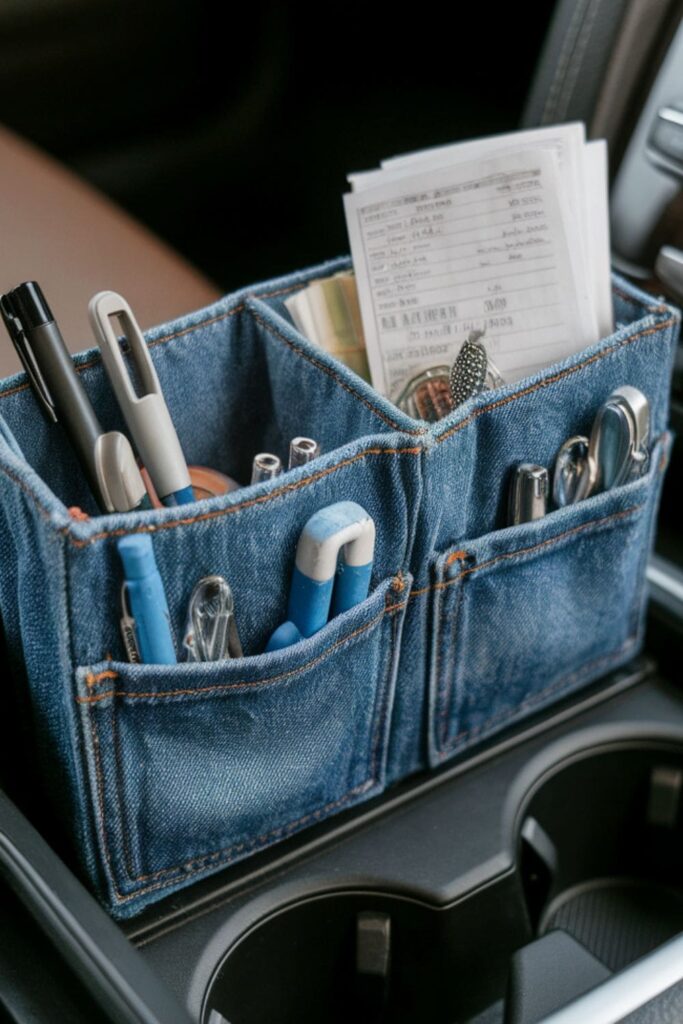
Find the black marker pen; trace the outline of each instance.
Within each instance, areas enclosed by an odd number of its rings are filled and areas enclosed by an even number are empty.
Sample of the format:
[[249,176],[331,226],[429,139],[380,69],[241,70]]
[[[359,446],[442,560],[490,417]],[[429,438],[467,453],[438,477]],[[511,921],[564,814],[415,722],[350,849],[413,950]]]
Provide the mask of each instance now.
[[119,432],[104,433],[77,373],[60,331],[39,285],[35,282],[25,282],[0,297],[0,310],[9,334],[25,369],[41,408],[51,422],[62,424],[100,507],[106,511],[128,511],[140,506],[147,494],[128,439]]

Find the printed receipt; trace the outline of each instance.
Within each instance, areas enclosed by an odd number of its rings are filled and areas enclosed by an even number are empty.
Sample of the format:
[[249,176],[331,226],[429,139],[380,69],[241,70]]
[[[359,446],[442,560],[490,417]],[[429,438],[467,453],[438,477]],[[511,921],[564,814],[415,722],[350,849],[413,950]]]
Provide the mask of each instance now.
[[592,343],[596,338],[596,322],[580,244],[569,245],[560,197],[557,157],[545,148],[426,170],[343,196],[373,385],[393,400],[413,374],[426,367],[451,363],[471,329],[484,328],[486,349],[507,383],[517,380]]

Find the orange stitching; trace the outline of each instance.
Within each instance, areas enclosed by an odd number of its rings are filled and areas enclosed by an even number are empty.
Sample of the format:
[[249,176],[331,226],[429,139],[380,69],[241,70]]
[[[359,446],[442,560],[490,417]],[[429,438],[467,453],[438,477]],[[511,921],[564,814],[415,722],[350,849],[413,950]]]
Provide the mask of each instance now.
[[90,516],[86,513],[78,506],[70,506],[67,510],[69,516],[75,520],[80,521],[90,521]]
[[276,297],[283,294],[287,294],[291,292],[305,288],[309,282],[301,281],[296,284],[291,285],[287,287],[268,292],[250,293],[249,298],[269,298]]
[[97,684],[104,679],[113,679],[118,678],[119,673],[114,670],[106,670],[96,674],[88,673],[85,680],[88,687],[91,687]]
[[[645,305],[639,300],[634,298],[623,291],[617,286],[613,284],[611,289],[623,300],[633,307],[643,307],[653,313],[667,313],[671,310],[663,303]],[[647,292],[652,300],[656,297]]]
[[[456,606],[452,619],[452,624],[450,630],[450,643],[447,648],[448,660],[448,667],[445,691],[442,682],[442,663],[445,634],[444,625],[444,613],[442,607],[438,608],[438,644],[436,648],[435,678],[437,682],[437,698],[441,711],[438,718],[442,746],[448,739],[448,720],[452,715],[452,708],[457,688],[455,666],[459,651],[458,647],[460,622],[460,611],[465,587],[461,587],[456,595]],[[438,722],[434,722],[435,730]]]
[[[147,343],[149,348],[155,347],[197,330],[207,327],[226,319],[245,310],[247,304],[243,301],[241,304],[225,312],[154,340]],[[303,282],[289,287],[274,291],[257,294],[253,293],[247,297],[251,298],[264,298],[275,297],[304,287]],[[31,387],[28,381],[8,390],[0,392],[0,398],[8,397]],[[80,373],[84,370],[101,363],[101,357],[95,356],[94,358],[75,367],[76,371]],[[130,351],[126,347],[123,351]]]
[[618,343],[593,355],[582,362],[559,372],[511,395],[501,398],[496,401],[475,410],[466,418],[435,439],[435,443],[441,443],[468,425],[481,415],[506,405],[538,390],[545,388],[603,358],[622,347],[631,344],[640,338],[667,329],[677,322],[672,318],[662,323],[652,326],[624,339]]
[[[243,301],[241,304],[225,312],[149,342],[147,347],[151,348],[175,339],[193,331],[207,327],[226,319],[245,310],[247,304]],[[305,283],[300,283],[287,288],[258,294],[254,293],[250,294],[248,298],[266,298],[275,297],[304,287]],[[31,387],[28,381],[8,390],[0,392],[0,398],[8,397]],[[97,356],[92,359],[75,367],[76,371],[80,373],[84,370],[101,363],[101,358]]]
[[188,334],[200,329],[213,325],[240,313],[245,310],[247,304],[243,303],[225,312],[182,329],[149,342],[148,347],[152,348]]
[[[212,861],[222,861],[227,865],[233,858],[229,855],[263,845],[276,836],[286,836],[310,820],[320,819],[330,811],[342,806],[354,797],[372,788],[377,782],[375,775],[382,715],[379,715],[371,762],[372,777],[353,788],[341,797],[297,819],[247,842],[239,843],[188,861],[177,867],[164,868],[152,873],[135,877],[132,881],[142,881],[185,869],[182,878],[186,878],[201,872]],[[111,883],[117,902],[123,903],[135,899],[143,894],[173,885],[179,880],[177,874],[172,879],[139,888],[133,893],[126,895],[121,893],[116,883],[105,820],[103,777],[98,737],[94,717],[90,708],[88,715],[90,723],[97,783],[97,792],[100,815],[98,826],[105,856],[109,869]],[[393,638],[388,666],[393,665],[395,637]],[[186,870],[192,865],[199,865],[191,870]]]
[[645,508],[645,503],[643,503],[604,517],[586,522],[555,536],[531,546],[502,554],[477,565],[462,570],[451,582],[502,561],[520,555],[525,555],[553,544],[567,537],[580,532],[591,527],[596,527],[614,520],[621,519]]
[[[155,526],[143,527],[133,531],[120,530],[104,531],[85,539],[77,539],[72,536],[68,526],[60,529],[75,547],[84,547],[101,539],[139,532],[151,532],[155,530],[167,529],[201,520],[214,518],[234,512],[254,504],[264,503],[288,491],[298,489],[353,462],[374,454],[407,454],[420,455],[423,447],[401,449],[369,449],[294,484],[287,485],[259,498],[223,509],[219,509],[193,518],[174,520]],[[578,365],[570,368],[545,381],[475,411],[467,418],[436,439],[440,443],[470,423],[478,416],[499,406],[515,400],[539,388],[544,387],[596,360],[644,336],[670,327],[677,322],[673,318],[652,328],[641,331]],[[50,514],[40,503],[30,488],[4,465],[0,465],[3,472],[20,485],[25,492],[29,495],[48,520],[50,520]]]
[[240,681],[233,683],[202,687],[192,689],[188,688],[165,691],[143,693],[123,691],[113,691],[89,697],[76,696],[76,702],[83,704],[92,704],[111,697],[121,697],[133,699],[155,699],[208,693],[213,692],[224,692],[239,688],[246,688],[263,687],[307,671],[324,660],[340,646],[368,630],[381,620],[388,609],[385,607],[377,616],[364,625],[341,638],[313,659],[301,666],[276,675],[255,681]]
[[252,506],[266,503],[284,494],[307,486],[311,483],[370,455],[393,454],[419,454],[422,450],[421,446],[416,448],[395,449],[381,448],[367,449],[336,464],[320,471],[307,478],[284,485],[269,493],[225,508],[216,509],[194,516],[158,524],[145,525],[133,530],[120,529],[109,531],[103,531],[85,539],[74,538],[67,527],[62,528],[74,547],[81,548],[105,538],[127,535],[135,533],[158,532],[178,526],[222,517]]
[[446,565],[450,565],[456,561],[465,561],[469,557],[467,552],[464,550],[459,550],[452,553],[448,557],[446,561]]
[[[630,305],[634,307],[643,307],[643,303],[640,301],[629,295],[617,286],[613,284],[612,287],[613,292]],[[652,307],[644,307],[648,309]]]
[[[325,805],[293,822],[288,823],[258,837],[191,859],[180,866],[161,869],[156,872],[133,877],[132,882],[143,881],[173,872],[174,877],[163,882],[141,887],[131,894],[123,895],[115,884],[111,858],[107,855],[112,877],[112,884],[118,902],[127,902],[145,893],[173,885],[179,881],[205,870],[211,861],[216,862],[222,861],[226,866],[233,859],[232,855],[251,848],[258,848],[276,836],[285,837],[310,820],[320,819],[330,811],[342,806],[354,797],[366,791],[376,784],[377,779],[371,778],[347,792],[340,798]],[[199,865],[189,870],[185,870],[192,865]]]
[[[573,534],[595,526],[603,525],[613,519],[618,519],[635,513],[644,508],[644,503],[601,518],[591,520],[530,547],[517,550],[500,555],[483,563],[465,569],[450,579],[418,588],[414,588],[408,596],[408,601],[436,590],[441,590],[452,585],[464,576],[489,566],[495,562],[520,555],[524,555],[555,543]],[[450,557],[446,560],[446,564],[450,564]],[[467,556],[467,552],[463,553]]]
[[[219,859],[226,852],[239,851],[253,845],[259,845],[280,832],[285,833],[300,826],[310,817],[318,817],[327,811],[346,802],[351,798],[376,784],[376,772],[383,718],[389,693],[388,679],[385,678],[384,686],[378,689],[378,693],[382,698],[381,705],[376,712],[377,720],[372,743],[370,765],[370,778],[352,789],[341,798],[297,820],[247,842],[243,842],[223,849],[198,856],[181,865],[161,869],[147,874],[135,876],[132,869],[132,860],[128,848],[128,836],[124,833],[123,837],[126,863],[132,881],[142,881],[174,872],[193,864],[200,864],[199,870],[203,870],[203,862]],[[394,661],[395,633],[395,620],[394,620],[389,656],[387,660],[387,678],[391,671]],[[117,747],[115,745],[115,756],[117,764],[117,773],[121,774],[120,760]],[[119,796],[119,812],[122,822],[124,818],[121,800]],[[115,732],[115,715],[112,715],[112,733]]]
[[[204,861],[220,858],[222,854],[238,852],[251,846],[256,846],[279,833],[283,833],[303,823],[311,817],[317,817],[326,811],[347,801],[358,792],[370,787],[376,780],[370,779],[359,785],[337,800],[294,821],[248,841],[240,843],[191,859],[183,864],[166,868],[150,873],[132,877],[132,881],[141,881],[171,872],[176,872],[187,866],[194,865]],[[148,886],[124,897],[114,882],[115,874],[109,850],[109,844],[105,821],[103,778],[99,739],[93,715],[89,711],[89,718],[95,756],[95,766],[101,823],[100,831],[103,842],[105,855],[111,872],[113,886],[117,897],[122,901],[131,899],[148,890]],[[177,878],[164,883],[164,885],[174,884]],[[202,869],[201,867],[186,873],[193,874]],[[150,888],[158,888],[163,886],[154,886]]]
[[[41,515],[51,524],[51,513],[40,501],[26,482],[6,466],[0,462],[0,469],[4,474],[15,482],[33,502]],[[69,527],[62,527],[59,532],[67,532]]]
[[[244,302],[241,305],[203,321],[154,340],[147,343],[149,349],[199,329],[209,326],[226,319],[246,309]],[[96,356],[91,359],[74,367],[78,374],[101,363],[101,356]],[[8,397],[31,387],[28,381],[8,390],[0,392],[0,399]],[[126,345],[122,351],[127,352],[131,351]]]
[[99,737],[93,715],[89,712],[90,729],[95,765],[97,800],[99,808],[99,819],[96,819],[100,839],[111,875],[114,876],[113,867],[109,850],[109,842],[106,827],[103,775],[101,765]]

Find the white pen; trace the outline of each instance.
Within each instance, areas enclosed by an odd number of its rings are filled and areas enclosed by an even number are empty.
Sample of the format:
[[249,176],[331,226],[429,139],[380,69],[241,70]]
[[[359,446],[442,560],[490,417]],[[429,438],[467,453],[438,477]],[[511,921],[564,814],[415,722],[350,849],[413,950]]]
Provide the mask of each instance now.
[[[128,303],[122,296],[111,291],[103,291],[92,297],[89,306],[89,318],[98,342],[105,367],[123,414],[136,446],[157,493],[165,505],[185,504],[195,500],[187,465],[146,344]],[[145,393],[138,397],[125,365],[112,318],[120,324],[125,334],[138,375]]]

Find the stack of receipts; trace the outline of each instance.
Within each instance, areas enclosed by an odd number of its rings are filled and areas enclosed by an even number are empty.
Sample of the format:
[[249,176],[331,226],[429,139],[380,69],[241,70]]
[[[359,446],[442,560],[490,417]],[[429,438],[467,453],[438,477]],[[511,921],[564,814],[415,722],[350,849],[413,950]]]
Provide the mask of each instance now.
[[506,383],[514,382],[576,352],[612,332],[606,143],[586,142],[583,124],[568,124],[455,144],[385,160],[380,169],[348,176],[352,191],[343,197],[373,386],[393,399],[412,376],[428,367],[451,363],[470,330],[484,330],[486,350]]

